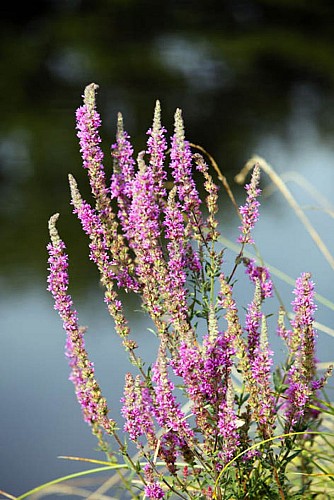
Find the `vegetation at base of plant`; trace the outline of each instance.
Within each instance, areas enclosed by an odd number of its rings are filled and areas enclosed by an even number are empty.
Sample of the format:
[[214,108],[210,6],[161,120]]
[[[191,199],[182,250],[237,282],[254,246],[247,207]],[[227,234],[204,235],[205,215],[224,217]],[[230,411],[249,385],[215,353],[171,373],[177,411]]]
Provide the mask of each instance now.
[[[276,292],[269,267],[248,249],[256,249],[252,232],[259,218],[260,174],[266,172],[288,201],[332,267],[333,257],[284,183],[262,158],[256,157],[248,162],[237,180],[244,182],[244,176],[252,169],[243,206],[238,207],[228,183],[214,160],[203,148],[186,141],[181,110],[176,110],[173,136],[168,144],[166,131],[161,122],[160,102],[156,103],[153,124],[149,130],[146,149],[136,157],[119,113],[116,140],[111,149],[113,167],[109,180],[104,166],[99,129],[102,120],[96,109],[96,84],[91,84],[85,90],[83,104],[76,113],[80,150],[91,188],[93,203],[84,200],[73,176],[69,176],[73,209],[89,239],[90,258],[98,267],[106,306],[132,366],[125,379],[122,403],[123,428],[119,429],[97,379],[85,345],[86,328],[81,327],[69,290],[68,259],[65,246],[56,227],[58,213],[50,218],[49,269],[48,286],[66,333],[66,353],[77,398],[83,414],[106,457],[105,467],[83,472],[52,481],[17,498],[23,498],[69,479],[108,470],[114,473],[95,491],[96,498],[110,490],[122,492],[125,498],[157,500],[163,498],[234,500],[324,498],[333,492],[333,406],[326,396],[324,387],[332,370],[330,366],[319,376],[316,363],[315,287],[309,272],[302,273],[295,281],[291,313],[272,299]],[[127,294],[140,296],[143,311],[151,320],[159,345],[155,361],[147,367],[141,359],[124,311]],[[209,160],[240,218],[235,259],[232,265],[228,247],[236,246],[220,234],[221,226],[218,222],[218,189],[205,158]],[[286,346],[287,360],[275,366],[270,341],[274,329]],[[247,304],[237,302],[239,288],[253,289]],[[130,454],[129,443],[137,447],[137,455]]]

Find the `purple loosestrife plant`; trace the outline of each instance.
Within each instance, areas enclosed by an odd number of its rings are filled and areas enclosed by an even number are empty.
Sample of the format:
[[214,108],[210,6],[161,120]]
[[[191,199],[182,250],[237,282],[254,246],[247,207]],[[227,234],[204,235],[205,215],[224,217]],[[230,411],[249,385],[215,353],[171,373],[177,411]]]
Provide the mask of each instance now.
[[[56,228],[57,215],[50,218],[49,271],[48,285],[66,332],[66,351],[77,396],[85,419],[91,426],[104,450],[108,451],[107,436],[113,438],[130,472],[121,479],[133,498],[232,499],[292,499],[292,483],[286,472],[289,462],[301,452],[303,441],[296,437],[277,441],[282,444],[274,447],[273,442],[283,431],[292,435],[296,429],[310,433],[320,422],[320,412],[311,411],[310,406],[318,396],[328,377],[317,378],[315,357],[314,302],[314,285],[309,274],[304,272],[296,281],[295,298],[292,304],[294,315],[290,329],[284,326],[283,311],[279,313],[279,332],[288,347],[288,362],[273,376],[273,353],[270,347],[270,332],[262,306],[273,296],[273,286],[268,268],[244,256],[245,248],[254,244],[252,232],[259,217],[260,165],[255,163],[250,183],[246,185],[246,200],[239,212],[241,222],[239,238],[240,251],[231,270],[219,242],[218,219],[218,188],[203,157],[193,150],[186,139],[181,111],[176,110],[174,129],[170,145],[161,122],[160,102],[156,103],[152,127],[148,131],[147,147],[134,158],[134,151],[119,113],[116,140],[111,149],[113,168],[111,173],[105,173],[99,130],[101,119],[96,109],[96,84],[91,84],[85,89],[83,105],[77,111],[77,127],[83,166],[87,170],[95,207],[83,200],[73,176],[69,176],[74,211],[89,239],[90,258],[96,264],[105,293],[105,303],[136,373],[126,373],[121,413],[123,418],[122,435],[116,429],[116,422],[108,416],[108,406],[95,377],[93,364],[84,348],[85,329],[78,326],[78,318],[68,291],[68,258]],[[123,311],[125,292],[140,296],[143,310],[151,319],[160,344],[155,361],[147,368],[136,354],[137,346]],[[255,292],[246,309],[244,326],[234,295],[238,282],[232,283],[232,278],[241,263]],[[136,445],[138,456],[132,460],[128,450],[128,441]],[[203,184],[206,194],[204,202],[199,193],[198,182]],[[109,449],[108,458],[115,461],[116,451]]]

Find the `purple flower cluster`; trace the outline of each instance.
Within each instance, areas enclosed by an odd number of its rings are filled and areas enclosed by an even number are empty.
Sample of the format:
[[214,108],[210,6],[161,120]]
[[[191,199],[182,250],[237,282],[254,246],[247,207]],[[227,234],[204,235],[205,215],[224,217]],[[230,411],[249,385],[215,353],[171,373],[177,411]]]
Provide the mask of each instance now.
[[86,234],[91,237],[90,250],[90,258],[98,267],[102,273],[107,273],[108,279],[116,277],[113,273],[109,274],[111,270],[110,266],[108,250],[108,244],[106,240],[104,227],[99,216],[88,203],[81,199],[74,178],[70,177],[70,183],[72,195],[72,202],[74,205],[74,213],[77,214],[83,229]]
[[[93,213],[91,208],[86,202],[82,202],[81,197],[73,177],[69,176],[72,195],[72,202],[86,232],[92,240],[91,247],[91,258],[97,263],[100,255],[94,255],[92,248],[99,241],[111,255],[114,266],[117,270],[117,276],[118,286],[137,291],[138,287],[136,280],[131,276],[133,269],[123,235],[119,233],[117,220],[111,206],[111,200],[108,194],[109,190],[106,185],[105,175],[103,163],[103,153],[100,146],[101,140],[98,129],[101,125],[100,115],[96,112],[95,94],[98,85],[92,84],[86,87],[84,95],[84,105],[78,108],[76,115],[77,121],[78,136],[80,140],[80,151],[82,156],[84,168],[88,171],[92,193],[96,201],[96,208],[98,213]],[[104,274],[102,269],[105,263],[100,262],[98,266],[103,278]],[[127,158],[130,171],[132,166],[131,159]],[[86,217],[95,221],[91,224],[92,220],[85,220]],[[102,258],[106,256],[105,251]]]
[[146,497],[152,500],[158,500],[162,498],[165,496],[163,491],[161,487],[158,483],[154,482],[152,483],[147,485],[144,490]]
[[189,247],[186,242],[184,223],[181,207],[179,202],[175,200],[176,194],[176,188],[173,188],[169,194],[165,210],[165,218],[163,223],[165,227],[165,235],[167,242],[167,250],[169,255],[168,268],[168,275],[166,283],[166,287],[167,293],[171,299],[170,302],[171,307],[169,312],[174,322],[178,320],[182,321],[187,319],[187,291],[185,286],[187,276],[186,272]]
[[194,345],[187,345],[184,341],[180,346],[178,359],[172,362],[175,373],[183,379],[189,399],[193,402],[193,412],[195,416],[197,425],[201,430],[207,441],[220,437],[224,438],[224,453],[219,457],[226,462],[232,457],[239,443],[239,439],[237,431],[237,418],[234,408],[233,398],[229,397],[230,376],[235,350],[226,334],[219,332],[215,338],[209,335],[204,336],[202,349]]
[[253,301],[248,305],[246,314],[245,327],[247,334],[248,353],[251,360],[254,358],[254,351],[259,347],[260,333],[259,329],[261,324],[262,314],[260,309],[261,305],[261,296],[260,283],[257,279],[256,286]]
[[145,275],[145,266],[151,267],[155,264],[157,259],[161,260],[162,257],[159,242],[160,233],[161,229],[159,224],[160,210],[156,197],[154,179],[152,170],[145,164],[142,154],[138,158],[139,169],[132,183],[132,200],[129,212],[129,224],[128,239],[139,260],[140,256],[140,266],[137,270],[137,274],[143,278]]
[[197,224],[202,220],[200,209],[201,202],[192,174],[192,155],[188,141],[185,140],[184,132],[184,128],[181,110],[177,108],[175,115],[175,132],[172,138],[171,154],[170,152],[172,161],[170,166],[180,199],[183,202],[185,211],[192,218],[192,216],[197,217]]
[[214,215],[218,212],[218,187],[213,181],[212,177],[209,173],[209,168],[204,159],[199,153],[194,155],[194,159],[196,163],[197,170],[203,174],[205,180],[204,185],[205,190],[208,194],[206,198],[206,204],[208,209],[209,215],[206,223],[207,229],[208,227],[207,241],[215,241],[218,239],[219,233],[217,230],[218,222]]
[[314,301],[314,284],[309,273],[303,273],[296,281],[296,286],[294,290],[295,299],[292,303],[295,318],[291,321],[292,331],[287,332],[291,335],[287,339],[293,361],[288,373],[288,387],[286,394],[288,400],[286,404],[286,427],[289,429],[294,426],[302,419],[305,412],[306,406],[310,400],[315,388],[322,384],[315,384],[316,366],[315,356],[314,358],[316,334],[313,325],[316,308]]
[[261,291],[261,299],[263,300],[272,296],[273,290],[273,284],[270,275],[269,270],[265,267],[256,265],[255,259],[249,259],[243,258],[246,265],[246,272],[249,276],[250,279],[255,285],[257,280],[259,280]]
[[55,300],[55,308],[58,312],[63,322],[63,326],[66,332],[66,354],[69,360],[71,371],[70,379],[74,384],[77,397],[83,412],[84,420],[87,422],[97,431],[98,427],[102,427],[107,433],[112,434],[114,430],[115,423],[107,417],[108,409],[106,401],[102,396],[101,391],[94,377],[94,369],[93,365],[89,360],[85,347],[84,336],[85,329],[78,326],[77,312],[73,308],[73,303],[70,295],[68,295],[68,258],[65,252],[65,245],[60,239],[55,226],[58,214],[50,218],[49,226],[51,238],[51,242],[48,246],[49,256],[49,265],[48,288]]
[[189,426],[184,414],[180,408],[173,393],[174,389],[174,385],[171,381],[168,374],[167,358],[166,347],[163,342],[160,349],[156,363],[152,366],[152,380],[155,384],[154,388],[155,398],[155,408],[154,412],[160,427],[166,429],[169,434],[170,431],[178,437],[178,444],[181,448],[195,435]]
[[258,345],[254,349],[250,358],[250,364],[252,376],[257,388],[257,406],[255,410],[254,415],[259,423],[263,435],[266,439],[273,435],[274,428],[274,422],[276,417],[275,402],[273,394],[271,381],[272,379],[271,369],[272,365],[272,357],[273,353],[268,344],[267,333],[267,328],[265,316],[262,313],[262,329]]
[[273,429],[273,424],[275,417],[274,400],[272,395],[271,380],[272,351],[269,348],[267,338],[267,329],[264,315],[260,312],[261,298],[261,289],[259,280],[256,281],[256,287],[253,300],[247,309],[246,318],[246,325],[245,329],[247,334],[246,342],[242,336],[242,328],[239,321],[238,312],[235,301],[232,296],[232,289],[222,273],[220,279],[221,285],[220,302],[222,306],[226,311],[225,318],[228,325],[227,332],[236,347],[236,353],[239,360],[239,369],[243,374],[245,386],[249,392],[249,406],[252,411],[252,416],[259,424],[261,435],[265,438],[269,437]]
[[257,199],[261,192],[258,186],[260,178],[260,169],[259,164],[255,164],[252,175],[251,182],[245,186],[247,192],[247,196],[245,205],[241,206],[239,210],[242,217],[242,224],[239,229],[240,229],[241,233],[238,238],[238,242],[245,244],[255,243],[251,235],[251,232],[255,225],[259,217],[259,208],[260,204]]
[[317,308],[314,302],[314,283],[311,279],[311,275],[308,273],[303,273],[296,281],[296,286],[293,292],[295,296],[295,298],[292,303],[293,309],[296,315],[291,324],[296,328],[302,327],[307,328],[312,327],[314,320],[314,314]]
[[159,500],[165,496],[162,488],[154,478],[154,475],[152,467],[149,463],[144,466],[145,478],[147,482],[147,483],[144,489],[145,495],[151,500]]
[[124,266],[123,261],[126,257],[121,246],[122,240],[120,240],[116,233],[116,238],[110,246],[110,239],[105,226],[98,212],[91,207],[86,201],[82,200],[81,196],[78,190],[76,182],[73,176],[69,175],[69,180],[72,198],[72,203],[74,206],[74,212],[78,217],[84,231],[89,237],[91,241],[89,245],[90,251],[90,258],[96,265],[101,275],[101,280],[103,284],[109,291],[109,295],[105,295],[107,303],[110,292],[114,280],[116,280],[118,286],[126,289],[137,291],[138,287],[136,279],[130,274],[131,266]]
[[156,103],[152,128],[148,130],[147,134],[149,137],[147,143],[147,152],[150,156],[150,165],[153,173],[153,177],[155,185],[155,192],[158,200],[162,201],[166,194],[166,190],[164,185],[167,178],[167,173],[164,168],[165,158],[165,153],[167,149],[167,143],[165,135],[167,130],[161,126],[161,112],[160,103],[158,100]]
[[[169,378],[167,366],[166,348],[162,342],[157,361],[152,368],[152,391],[147,388],[138,375],[135,380],[131,374],[127,373],[124,392],[122,414],[125,419],[124,429],[129,435],[130,439],[136,443],[139,449],[143,450],[143,445],[139,439],[144,436],[153,453],[157,453],[160,458],[164,460],[170,470],[175,470],[175,462],[179,454],[187,451],[193,440],[194,434],[187,421],[173,393],[174,385]],[[154,417],[163,434],[157,447],[157,439],[155,431]]]
[[[167,144],[165,136],[165,129],[161,125],[160,104],[157,100],[152,128],[148,130],[147,153],[149,161],[145,161],[143,152],[138,155],[138,169],[135,173],[132,166],[132,150],[122,124],[118,129],[117,142],[113,148],[113,154],[116,164],[112,180],[112,196],[117,197],[120,210],[118,215],[130,250],[135,254],[135,264],[134,271],[141,288],[143,300],[146,308],[150,313],[159,329],[164,329],[161,322],[162,313],[167,313],[179,335],[184,336],[189,329],[187,325],[187,291],[185,285],[188,270],[198,271],[200,267],[199,261],[190,244],[189,237],[192,232],[192,224],[185,224],[185,213],[197,214],[198,222],[200,216],[199,207],[200,201],[191,173],[191,153],[189,145],[184,139],[183,123],[180,114],[176,112],[175,125],[175,133],[172,140],[171,159],[170,167],[174,177],[176,186],[172,189],[166,200],[165,182],[167,178],[165,166]],[[166,238],[166,247],[162,247],[162,237]],[[126,161],[130,161],[130,167],[126,169]]]
[[134,176],[135,168],[135,161],[133,157],[133,148],[130,142],[130,137],[123,127],[123,118],[120,112],[118,115],[117,132],[116,142],[111,147],[112,156],[114,160],[113,169],[113,173],[111,179],[111,186],[110,190],[111,194],[111,198],[116,198],[119,206],[131,198],[131,182]]
[[148,443],[154,448],[157,441],[152,412],[153,404],[149,390],[137,375],[135,379],[130,373],[127,373],[125,378],[124,395],[121,401],[123,403],[122,414],[125,420],[124,431],[128,433],[131,440],[135,442],[141,447],[139,440],[140,436],[145,436]]
[[77,135],[80,140],[80,150],[83,161],[83,166],[88,172],[92,192],[96,199],[99,209],[106,209],[107,192],[103,162],[104,156],[100,146],[101,140],[98,130],[101,125],[101,119],[99,114],[95,108],[95,92],[98,87],[95,83],[86,87],[84,95],[84,105],[78,108],[76,114],[78,134]]

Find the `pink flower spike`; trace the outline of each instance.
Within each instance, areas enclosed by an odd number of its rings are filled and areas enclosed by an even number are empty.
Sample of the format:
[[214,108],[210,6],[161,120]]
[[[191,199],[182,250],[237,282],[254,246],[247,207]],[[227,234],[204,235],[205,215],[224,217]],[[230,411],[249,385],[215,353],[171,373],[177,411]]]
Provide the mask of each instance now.
[[176,434],[178,438],[178,442],[179,446],[184,446],[187,440],[191,439],[194,435],[193,432],[189,426],[184,414],[181,409],[173,393],[174,385],[169,378],[167,360],[166,347],[164,341],[162,341],[157,360],[152,369],[152,380],[155,384],[154,388],[156,401],[155,416],[160,426],[169,430],[172,434]]
[[99,114],[95,108],[95,94],[98,87],[96,84],[90,84],[85,88],[84,99],[84,105],[78,108],[76,112],[76,117],[77,123],[76,127],[78,131],[77,135],[80,140],[80,150],[83,161],[83,166],[88,172],[92,192],[99,205],[105,209],[108,205],[107,192],[103,162],[104,155],[100,146],[101,140],[99,133],[99,128],[101,125],[101,119]]
[[309,273],[303,273],[296,281],[296,286],[293,292],[296,297],[292,303],[295,316],[291,322],[293,329],[290,333],[290,337],[287,339],[289,347],[294,359],[288,374],[288,388],[286,392],[288,399],[286,407],[286,419],[287,417],[286,429],[288,430],[295,425],[303,418],[306,406],[310,400],[316,389],[315,379],[316,371],[315,348],[316,332],[313,326],[316,307],[314,300],[314,284]]
[[147,134],[149,137],[147,143],[147,152],[150,156],[150,162],[153,178],[156,188],[155,188],[157,197],[162,200],[166,195],[166,189],[163,187],[167,177],[167,173],[164,169],[165,155],[167,148],[167,142],[165,137],[166,129],[161,124],[161,110],[160,103],[157,99],[154,112],[153,127],[148,130]]
[[259,164],[255,164],[252,175],[251,182],[245,186],[247,193],[246,204],[240,207],[240,213],[242,217],[242,224],[239,228],[241,232],[238,238],[238,242],[244,244],[251,244],[255,242],[251,236],[251,231],[254,227],[259,217],[259,208],[260,204],[257,198],[260,195],[261,191],[258,187],[259,182],[260,178],[260,169]]
[[84,420],[94,428],[99,427],[103,428],[108,434],[113,434],[115,426],[115,422],[107,417],[108,411],[106,400],[102,396],[101,391],[95,379],[94,372],[94,368],[88,357],[85,347],[84,336],[85,329],[78,326],[77,312],[73,307],[72,297],[68,294],[68,257],[65,251],[65,246],[58,234],[56,227],[56,222],[59,214],[55,214],[49,221],[49,227],[51,242],[48,246],[49,257],[48,261],[49,265],[48,288],[54,298],[55,304],[55,308],[58,312],[63,322],[63,327],[66,332],[66,355],[69,360],[69,364],[71,369],[70,379],[74,385],[77,398],[83,412]]
[[170,166],[177,189],[178,195],[184,207],[185,212],[189,215],[192,221],[194,215],[199,225],[202,220],[200,208],[201,201],[192,174],[192,155],[189,142],[185,140],[184,127],[181,110],[177,108],[175,115],[175,131],[172,140],[172,144],[170,156],[172,161]]

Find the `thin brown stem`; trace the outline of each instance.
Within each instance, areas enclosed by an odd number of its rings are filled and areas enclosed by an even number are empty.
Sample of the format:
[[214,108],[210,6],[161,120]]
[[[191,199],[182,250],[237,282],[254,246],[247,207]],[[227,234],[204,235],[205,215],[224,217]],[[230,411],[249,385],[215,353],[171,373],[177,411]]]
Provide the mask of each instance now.
[[197,149],[206,155],[210,161],[213,167],[217,174],[218,178],[221,182],[227,193],[239,217],[241,218],[241,216],[239,210],[238,204],[237,204],[231,189],[226,178],[222,173],[218,166],[217,162],[214,159],[211,154],[206,151],[202,146],[191,143],[190,144],[193,148]]

